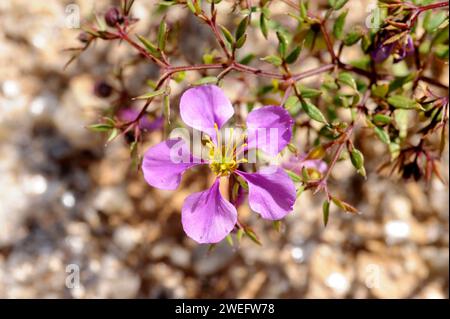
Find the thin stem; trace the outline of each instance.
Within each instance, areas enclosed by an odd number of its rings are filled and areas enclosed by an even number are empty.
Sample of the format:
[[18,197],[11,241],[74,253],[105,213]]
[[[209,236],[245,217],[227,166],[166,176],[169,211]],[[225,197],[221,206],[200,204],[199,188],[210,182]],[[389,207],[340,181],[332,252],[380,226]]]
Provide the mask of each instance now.
[[343,139],[340,141],[340,145],[335,154],[324,178],[326,180],[329,176],[338,159],[339,158],[344,146],[345,146],[346,142],[349,141],[353,132],[354,127],[354,123],[352,123],[347,129],[344,133],[345,134]]
[[226,46],[221,34],[220,33],[217,28],[217,25],[215,21],[215,17],[214,19],[209,19],[208,18],[207,23],[213,32],[217,41],[222,49],[222,50],[228,58],[231,58],[231,55]]
[[335,64],[329,64],[322,66],[312,69],[296,74],[293,75],[292,78],[294,81],[298,81],[308,77],[314,76],[328,71],[331,70],[336,67]]
[[439,8],[448,7],[449,5],[449,1],[442,1],[444,2],[440,2],[432,4],[422,6],[418,7],[418,10],[421,11],[425,11]]
[[448,7],[449,5],[449,1],[443,1],[445,2],[440,2],[432,4],[421,6],[418,7],[413,5],[413,6],[408,7],[405,9],[415,10],[410,19],[410,23],[409,24],[410,28],[412,28],[417,20],[420,14],[426,11],[441,8]]
[[332,143],[340,143],[336,151],[333,156],[332,160],[324,176],[320,180],[308,183],[306,187],[311,188],[316,187],[315,193],[323,189],[330,200],[331,197],[328,191],[327,182],[330,175],[339,158],[347,143],[350,139],[353,132],[354,127],[354,123],[352,123],[341,136],[338,140]]
[[326,19],[322,19],[320,23],[320,29],[324,37],[324,39],[326,43],[327,49],[329,52],[331,56],[333,62],[334,64],[337,60],[337,57],[335,53],[333,48],[333,44],[330,36],[326,28]]
[[442,83],[441,83],[433,78],[431,78],[423,75],[419,77],[419,81],[420,80],[433,85],[440,88],[447,90],[449,90],[449,86]]
[[162,67],[166,67],[169,65],[156,57],[150,54],[145,48],[141,46],[131,39],[129,37],[125,31],[118,25],[117,26],[118,32],[118,36],[123,40],[127,42],[139,51],[139,53],[143,55],[143,56],[157,64]]

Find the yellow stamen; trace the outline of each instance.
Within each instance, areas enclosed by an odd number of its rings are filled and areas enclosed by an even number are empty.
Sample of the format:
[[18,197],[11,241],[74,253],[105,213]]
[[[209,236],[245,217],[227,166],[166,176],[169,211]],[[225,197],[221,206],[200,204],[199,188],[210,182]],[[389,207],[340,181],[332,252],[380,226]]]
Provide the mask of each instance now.
[[[212,142],[210,136],[207,140],[206,146],[209,148],[209,152],[210,168],[216,175],[220,177],[229,175],[238,168],[239,164],[243,163],[247,163],[247,159],[237,159],[236,149],[239,149],[240,153],[247,144],[245,143],[239,146],[239,142],[244,141],[245,141],[245,134],[241,134],[239,141],[234,141],[234,129],[230,127],[229,140],[225,141],[222,140],[222,135],[216,122],[214,125],[216,136],[216,143]],[[225,142],[224,146],[221,145]]]
[[[234,145],[234,139],[233,141],[234,135],[234,129],[232,128],[230,128],[230,134],[229,139],[226,145],[225,150],[225,156],[229,156],[228,155],[232,156],[233,154],[234,149],[235,148],[231,149],[231,146]],[[231,150],[231,154],[228,154],[228,151]]]

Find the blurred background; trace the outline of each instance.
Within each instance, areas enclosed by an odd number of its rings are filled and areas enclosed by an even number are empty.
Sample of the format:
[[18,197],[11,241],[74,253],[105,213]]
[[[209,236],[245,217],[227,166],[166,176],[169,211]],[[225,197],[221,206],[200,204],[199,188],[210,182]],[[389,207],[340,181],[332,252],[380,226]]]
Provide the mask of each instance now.
[[[376,141],[361,148],[366,157],[367,181],[356,175],[348,160],[338,163],[332,177],[333,192],[359,209],[362,215],[349,215],[332,207],[328,226],[324,229],[322,221],[322,197],[305,191],[298,200],[294,212],[286,217],[281,233],[242,206],[239,212],[258,233],[264,246],[258,246],[244,237],[238,249],[222,243],[209,253],[207,246],[197,245],[184,234],[180,220],[180,211],[184,198],[192,192],[205,188],[207,181],[198,178],[199,171],[185,176],[180,190],[173,192],[155,190],[145,183],[141,173],[131,169],[128,145],[122,137],[105,146],[104,136],[90,131],[85,126],[99,120],[101,111],[109,107],[108,101],[93,95],[94,84],[109,77],[113,67],[134,53],[125,45],[97,43],[64,71],[63,66],[71,56],[62,50],[80,45],[76,38],[80,30],[67,27],[67,18],[78,9],[81,17],[91,17],[93,12],[104,13],[113,1],[1,0],[0,5],[0,298],[349,298],[448,298],[449,240],[448,187],[435,179],[429,185],[377,175],[375,171],[382,159],[387,159],[384,146]],[[204,47],[215,43],[208,30],[199,24],[188,11],[175,8],[167,15],[169,21],[181,21],[183,37],[178,49],[185,53],[184,61],[190,63],[201,60]],[[136,30],[145,34],[153,33],[161,18],[155,7],[156,1],[137,0],[132,13],[141,19]],[[127,85],[135,95],[142,94],[146,79],[157,79],[158,69],[142,62],[129,70]],[[353,0],[347,5],[351,8],[347,22],[364,21],[366,12],[363,1]],[[227,92],[232,99],[245,94],[246,86],[240,82],[233,85]],[[140,151],[161,140],[161,132],[149,133]],[[290,10],[281,1],[276,1],[272,13],[276,16]],[[254,37],[251,49],[264,55],[266,45],[258,45],[261,38]],[[315,59],[305,59],[298,67],[303,70],[319,65]],[[448,85],[448,65],[441,71],[440,80]],[[444,177],[448,181],[448,148],[444,160]],[[175,97],[187,87],[178,83],[173,90]],[[314,1],[312,10],[326,1]],[[320,77],[304,82],[317,83]]]

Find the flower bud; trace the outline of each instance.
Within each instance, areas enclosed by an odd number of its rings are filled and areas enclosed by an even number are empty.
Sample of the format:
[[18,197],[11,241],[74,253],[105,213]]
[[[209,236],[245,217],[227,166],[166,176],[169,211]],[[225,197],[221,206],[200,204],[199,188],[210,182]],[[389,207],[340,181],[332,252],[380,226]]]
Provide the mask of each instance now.
[[110,96],[112,92],[113,88],[107,82],[103,81],[97,81],[99,82],[95,83],[94,90],[94,94],[99,97],[102,98],[106,98]]
[[86,32],[80,32],[78,35],[77,39],[82,43],[87,43],[92,39],[92,35],[91,35]]
[[123,18],[120,12],[116,7],[112,7],[106,12],[105,17],[105,21],[108,26],[113,27],[117,24],[115,23],[121,23],[123,20]]

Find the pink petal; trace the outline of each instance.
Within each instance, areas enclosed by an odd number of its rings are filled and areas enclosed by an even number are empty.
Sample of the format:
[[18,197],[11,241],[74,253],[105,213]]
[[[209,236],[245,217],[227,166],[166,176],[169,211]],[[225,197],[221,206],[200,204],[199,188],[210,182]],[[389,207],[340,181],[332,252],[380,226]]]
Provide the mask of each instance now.
[[183,121],[191,127],[206,133],[214,139],[216,134],[214,127],[216,123],[219,129],[233,116],[234,110],[231,103],[222,90],[222,89],[214,85],[204,85],[202,86],[194,87],[187,90],[182,96],[180,102],[180,114]]
[[162,142],[148,149],[144,156],[142,167],[144,177],[148,184],[161,189],[170,190],[176,189],[180,183],[182,174],[188,169],[197,165],[202,164],[201,160],[195,158],[191,155],[187,146],[182,139],[178,138],[179,139],[170,139]]
[[248,140],[248,149],[257,148],[262,150],[268,154],[273,156],[278,154],[291,140],[292,132],[293,120],[289,114],[284,108],[277,106],[265,106],[249,113],[247,118]]
[[190,195],[185,200],[182,210],[182,223],[184,230],[189,237],[199,243],[217,243],[224,239],[233,229],[237,221],[237,212],[235,207],[221,196],[219,189],[219,179],[217,179],[210,189]]
[[293,210],[293,206],[296,198],[296,192],[295,185],[284,170],[278,167],[267,167],[256,173],[248,173],[240,171],[236,171],[236,173],[244,178],[248,182],[249,190],[249,205],[252,210],[260,214],[264,219],[275,220],[281,219]]

